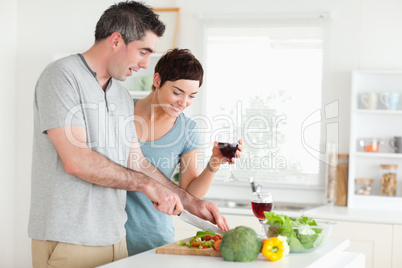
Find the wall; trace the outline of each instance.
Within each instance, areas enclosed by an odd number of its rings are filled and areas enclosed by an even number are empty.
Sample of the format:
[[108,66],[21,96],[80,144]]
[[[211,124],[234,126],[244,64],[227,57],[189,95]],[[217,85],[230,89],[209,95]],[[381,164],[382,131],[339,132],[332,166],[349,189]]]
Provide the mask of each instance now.
[[15,62],[17,50],[17,2],[12,2],[0,1],[0,32],[2,36],[0,44],[0,91],[1,95],[0,100],[0,123],[1,127],[0,136],[0,214],[0,235],[1,239],[0,248],[0,267],[14,267],[15,259],[15,252],[14,247],[15,243],[15,235],[17,231],[15,227],[15,205],[16,194],[15,171],[15,120],[14,115],[16,111],[15,98],[16,67]]
[[[52,59],[55,54],[69,52],[83,52],[92,45],[94,27],[103,10],[116,1],[109,0],[72,0],[68,1],[52,0],[31,1],[27,0],[2,2],[0,6],[1,30],[2,35],[7,41],[0,44],[1,51],[0,74],[2,91],[0,121],[2,126],[1,137],[1,176],[0,185],[1,193],[2,235],[10,244],[1,249],[0,267],[30,267],[30,241],[27,236],[27,226],[30,198],[30,179],[32,136],[32,100],[35,83],[42,70]],[[402,0],[301,0],[251,0],[247,1],[233,0],[170,0],[149,0],[145,2],[155,7],[181,7],[181,12],[177,46],[191,49],[197,56],[202,57],[202,39],[200,35],[202,27],[197,18],[203,13],[214,13],[218,14],[231,13],[267,13],[282,12],[287,13],[327,11],[331,13],[331,33],[330,54],[328,60],[330,71],[327,83],[328,91],[324,93],[324,104],[339,100],[340,152],[348,152],[350,74],[352,69],[361,68],[402,69],[402,37],[397,26],[402,24]],[[197,103],[191,112],[196,114],[200,109],[202,103]],[[241,51],[238,53],[250,53],[250,57],[258,56],[257,52]],[[241,66],[241,68],[250,68],[253,66]]]

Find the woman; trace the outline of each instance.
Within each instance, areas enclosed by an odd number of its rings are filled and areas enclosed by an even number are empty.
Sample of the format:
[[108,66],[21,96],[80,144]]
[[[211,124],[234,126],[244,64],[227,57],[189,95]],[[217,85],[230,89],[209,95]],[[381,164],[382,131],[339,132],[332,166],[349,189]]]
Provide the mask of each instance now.
[[[134,112],[136,129],[142,152],[149,162],[161,171],[167,178],[171,178],[178,164],[180,164],[179,177],[179,185],[193,195],[201,199],[207,192],[220,165],[229,161],[220,154],[216,141],[215,142],[210,160],[201,174],[199,170],[201,142],[196,123],[182,113],[193,101],[203,80],[203,69],[199,61],[187,49],[172,49],[162,56],[155,67],[152,90],[150,94],[143,99],[135,100]],[[174,229],[172,216],[164,214],[156,210],[151,202],[143,193],[135,192],[127,192],[127,198],[126,211],[129,219],[126,224],[128,253],[132,255],[157,247],[174,242]],[[235,157],[240,157],[241,146],[240,145]],[[234,163],[233,157],[229,162]]]

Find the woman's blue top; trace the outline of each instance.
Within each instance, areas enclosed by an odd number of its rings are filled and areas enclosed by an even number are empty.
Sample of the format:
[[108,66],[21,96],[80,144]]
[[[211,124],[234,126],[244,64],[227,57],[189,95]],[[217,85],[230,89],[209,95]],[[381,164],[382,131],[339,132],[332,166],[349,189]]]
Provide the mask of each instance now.
[[[166,244],[174,242],[174,237],[175,233],[174,229],[172,216],[158,211],[144,193],[127,191],[127,195],[126,210],[128,219],[125,225],[127,233],[127,246],[129,255],[137,254],[150,249],[162,246]],[[175,170],[180,161],[181,156],[200,147],[201,141],[197,123],[181,113],[178,117],[172,129],[160,139],[150,142],[143,142],[139,141],[142,151],[147,160],[168,178],[171,180]]]

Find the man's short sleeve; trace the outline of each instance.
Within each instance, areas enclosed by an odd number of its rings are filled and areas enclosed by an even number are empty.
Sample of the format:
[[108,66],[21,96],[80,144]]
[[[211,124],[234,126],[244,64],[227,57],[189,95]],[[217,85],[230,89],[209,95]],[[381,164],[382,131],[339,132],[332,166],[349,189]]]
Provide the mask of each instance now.
[[75,79],[71,73],[59,63],[55,62],[48,66],[42,74],[36,85],[35,92],[35,101],[34,106],[38,111],[40,128],[43,133],[50,129],[61,127],[76,126],[84,126],[85,124],[81,106],[79,94],[77,90]]

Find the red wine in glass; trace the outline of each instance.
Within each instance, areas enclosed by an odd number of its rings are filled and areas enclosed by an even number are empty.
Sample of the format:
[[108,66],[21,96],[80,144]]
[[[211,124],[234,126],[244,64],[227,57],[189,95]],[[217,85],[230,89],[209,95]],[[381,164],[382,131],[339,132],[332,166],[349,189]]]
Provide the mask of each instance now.
[[268,211],[271,212],[273,207],[273,203],[272,202],[268,203],[262,202],[252,201],[251,204],[252,210],[255,216],[260,220],[265,220],[265,218],[264,211]]
[[259,237],[262,238],[267,238],[265,233],[264,222],[266,219],[264,212],[265,211],[271,211],[273,207],[273,201],[272,194],[268,192],[253,192],[251,198],[251,204],[252,210],[255,216],[256,216],[260,223],[260,233]]
[[[229,164],[231,164],[230,161],[230,160],[236,156],[236,151],[238,148],[239,144],[237,143],[232,143],[218,142],[218,147],[221,153],[229,162]],[[225,182],[230,181],[239,180],[234,176],[233,169],[233,165],[230,165],[230,177],[229,178],[225,180]]]
[[238,148],[239,143],[227,143],[219,142],[218,145],[218,147],[222,155],[229,161],[236,156],[236,151]]

